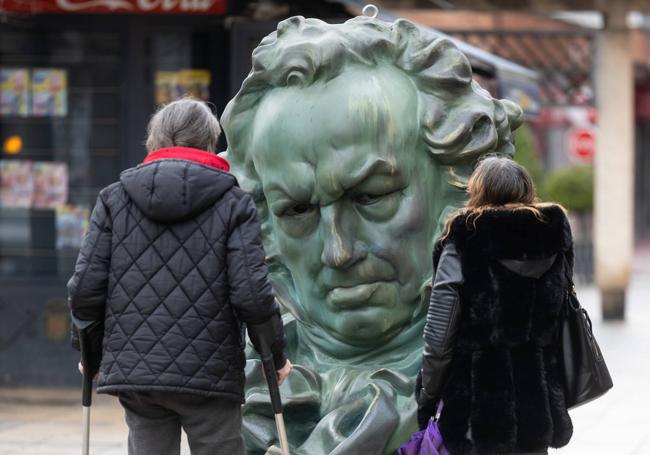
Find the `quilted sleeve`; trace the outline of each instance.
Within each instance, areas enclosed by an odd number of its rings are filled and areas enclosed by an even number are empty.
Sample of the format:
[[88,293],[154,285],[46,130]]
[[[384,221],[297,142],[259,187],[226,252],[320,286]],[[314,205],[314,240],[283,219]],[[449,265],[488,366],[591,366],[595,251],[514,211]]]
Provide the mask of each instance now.
[[107,297],[108,277],[111,254],[112,223],[107,208],[101,194],[98,198],[90,219],[88,231],[83,240],[77,260],[74,273],[67,285],[68,291],[68,300],[73,322],[72,343],[74,348],[79,349],[77,336],[74,326],[81,327],[92,325],[93,329],[89,334],[91,342],[91,352],[101,352],[105,306]]
[[257,351],[263,338],[271,348],[274,355],[276,368],[281,368],[285,361],[283,351],[285,344],[283,328],[278,304],[276,303],[268,275],[261,235],[261,229],[254,202],[250,196],[246,194],[239,200],[232,213],[229,227],[227,267],[230,292],[230,300],[240,320],[247,324],[250,337]]

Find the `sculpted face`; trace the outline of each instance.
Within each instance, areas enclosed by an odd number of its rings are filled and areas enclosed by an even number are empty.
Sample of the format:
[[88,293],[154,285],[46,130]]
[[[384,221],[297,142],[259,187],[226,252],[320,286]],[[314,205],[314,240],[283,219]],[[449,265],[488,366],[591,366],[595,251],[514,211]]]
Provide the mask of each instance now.
[[[252,194],[258,206],[270,276],[278,300],[294,318],[286,318],[287,352],[297,367],[282,387],[290,442],[295,452],[319,455],[338,453],[391,454],[417,430],[412,392],[414,379],[421,366],[422,336],[432,270],[433,240],[449,214],[465,203],[464,185],[477,159],[488,153],[514,154],[512,132],[521,120],[521,110],[511,103],[495,99],[472,80],[472,69],[466,57],[446,38],[401,18],[392,23],[365,17],[353,18],[340,25],[296,16],[279,23],[276,31],[264,38],[253,52],[251,71],[221,117],[228,144],[228,158],[242,189]],[[247,446],[261,453],[278,453],[269,449],[276,439],[271,407],[264,397],[269,395],[260,361],[252,358],[247,363],[247,398],[244,422]]]
[[413,83],[400,71],[387,65],[371,69],[353,66],[334,79],[304,87],[286,87],[273,89],[263,98],[255,116],[250,147],[254,152],[254,161],[268,205],[270,221],[283,261],[293,277],[299,306],[310,322],[342,342],[358,347],[382,345],[424,316],[423,286],[431,274],[431,253],[436,222],[443,206],[440,196],[445,183],[440,171],[421,145],[417,95]]

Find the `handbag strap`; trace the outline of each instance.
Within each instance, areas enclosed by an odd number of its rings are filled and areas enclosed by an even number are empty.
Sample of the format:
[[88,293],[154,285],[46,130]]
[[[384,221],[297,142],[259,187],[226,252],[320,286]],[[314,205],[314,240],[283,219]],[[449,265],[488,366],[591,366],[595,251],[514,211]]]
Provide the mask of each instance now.
[[576,296],[575,288],[572,276],[572,268],[566,253],[565,251],[563,254],[565,270],[565,278],[567,281],[567,287],[566,292],[563,292],[564,304],[560,311],[561,320],[557,327],[556,337],[558,346],[561,346],[561,341],[563,329],[563,321],[568,318],[572,309],[577,311],[577,308],[573,308],[572,300],[577,302],[577,297],[571,299],[572,295]]
[[575,285],[573,279],[573,271],[572,264],[570,264],[566,251],[564,254],[565,271],[565,275],[567,282],[569,286],[569,291],[575,293]]
[[[593,324],[589,316],[587,311],[583,308],[578,299],[572,276],[572,270],[567,257],[565,256],[565,264],[566,266],[565,273],[569,286],[569,290],[567,294],[567,307],[564,311],[574,310],[579,316],[585,320],[589,336],[592,340],[594,338],[593,331]],[[572,293],[573,298],[570,297]]]

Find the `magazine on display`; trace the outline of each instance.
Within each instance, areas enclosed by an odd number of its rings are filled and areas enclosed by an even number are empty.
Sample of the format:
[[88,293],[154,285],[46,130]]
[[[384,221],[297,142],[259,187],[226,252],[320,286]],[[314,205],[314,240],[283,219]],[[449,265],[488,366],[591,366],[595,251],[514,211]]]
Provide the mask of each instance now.
[[68,194],[68,167],[66,163],[50,162],[34,162],[32,167],[34,187],[33,207],[42,209],[59,207],[67,202]]
[[29,160],[0,160],[0,206],[14,208],[31,208],[34,192],[34,182],[32,170],[33,163]]
[[67,115],[67,74],[65,70],[52,68],[41,68],[32,70],[32,115],[43,117],[62,117]]
[[0,68],[0,116],[4,117],[17,116],[25,117],[30,114],[29,110],[30,86],[29,70],[25,68],[5,68]]

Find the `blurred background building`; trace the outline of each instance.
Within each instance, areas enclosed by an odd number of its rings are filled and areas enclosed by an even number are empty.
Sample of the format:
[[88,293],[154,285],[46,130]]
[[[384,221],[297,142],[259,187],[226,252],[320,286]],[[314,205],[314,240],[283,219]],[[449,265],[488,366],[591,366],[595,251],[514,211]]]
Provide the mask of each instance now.
[[[210,102],[220,114],[250,69],[250,52],[282,19],[297,14],[337,22],[359,14],[365,2],[353,0],[305,1],[277,0],[0,0],[0,283],[0,385],[76,385],[75,355],[68,346],[69,323],[65,284],[71,274],[89,213],[101,188],[117,180],[120,171],[141,162],[145,154],[144,137],[148,117],[158,105],[188,94]],[[650,141],[650,21],[644,14],[629,12],[646,8],[645,2],[548,1],[532,2],[440,0],[404,1],[377,1],[382,19],[406,18],[449,34],[469,56],[476,79],[496,96],[516,101],[525,109],[527,122],[517,133],[517,157],[533,174],[543,199],[560,201],[570,209],[576,238],[577,272],[580,282],[590,282],[598,275],[606,317],[622,319],[633,244],[650,244]]]

